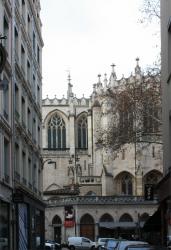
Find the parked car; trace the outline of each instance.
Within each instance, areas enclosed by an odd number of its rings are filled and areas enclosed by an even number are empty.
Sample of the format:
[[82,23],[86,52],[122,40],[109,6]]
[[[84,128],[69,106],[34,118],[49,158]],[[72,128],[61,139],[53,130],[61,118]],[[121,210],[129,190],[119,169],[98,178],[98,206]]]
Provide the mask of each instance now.
[[116,248],[118,244],[118,242],[122,241],[126,241],[126,240],[121,238],[117,239],[113,239],[115,238],[111,239],[108,239],[105,243],[105,244],[100,247],[101,249],[99,250],[111,250],[112,248],[112,250]]
[[137,245],[130,245],[125,248],[125,250],[156,250],[156,248],[152,246],[148,245],[143,245],[139,244]]
[[103,244],[105,245],[100,248],[103,250],[114,250],[116,247],[118,243],[119,239],[110,239],[108,240],[107,240],[105,244]]
[[139,241],[133,241],[123,240],[125,241],[122,240],[120,241],[119,242],[118,240],[117,245],[113,250],[126,250],[126,247],[132,245],[132,246],[135,245],[136,246],[141,245],[146,246],[144,245],[149,246],[150,246],[147,242]]
[[69,237],[68,240],[68,246],[70,250],[81,249],[79,250],[83,249],[86,250],[95,248],[96,245],[95,242],[94,242],[87,238],[83,237]]
[[101,250],[101,246],[102,248],[108,240],[116,240],[113,238],[98,238],[97,242],[96,243],[96,248],[99,250]]
[[139,244],[137,245],[132,245],[126,246],[125,250],[156,250],[158,249],[154,247],[146,244],[147,245]]
[[4,250],[8,250],[9,246],[8,245],[8,238],[0,238],[0,249]]
[[61,245],[55,241],[53,240],[46,240],[45,243],[45,249],[47,250],[51,249],[49,250],[53,249],[51,250],[57,250],[61,249]]

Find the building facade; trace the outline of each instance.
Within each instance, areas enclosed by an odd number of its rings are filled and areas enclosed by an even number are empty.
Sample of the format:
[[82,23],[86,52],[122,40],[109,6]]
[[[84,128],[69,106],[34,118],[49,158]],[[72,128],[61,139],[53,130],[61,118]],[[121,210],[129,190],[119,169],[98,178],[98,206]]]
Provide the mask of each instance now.
[[[1,64],[3,60],[2,57],[5,56],[6,60],[5,65],[1,68],[0,75],[0,239],[2,238],[3,245],[6,246],[6,249],[12,249],[13,239],[13,224],[9,222],[13,220],[13,206],[11,196],[12,198],[13,186],[13,176],[12,153],[12,140],[13,142],[12,133],[13,124],[12,103],[12,46],[11,42],[12,26],[12,15],[11,11],[12,5],[11,1],[0,1],[0,39],[0,45],[2,50],[4,50],[4,56],[1,50]],[[4,35],[8,37],[4,40]]]
[[[93,86],[93,91],[90,98],[78,98],[73,94],[71,80],[69,75],[67,97],[50,99],[44,99],[42,108],[43,122],[42,134],[43,138],[43,156],[44,160],[43,173],[43,180],[44,199],[47,203],[45,224],[46,226],[46,239],[54,239],[60,242],[66,241],[68,236],[77,235],[86,236],[94,240],[99,236],[117,237],[121,236],[125,238],[141,237],[143,223],[157,208],[157,201],[152,193],[154,185],[162,178],[162,147],[159,123],[153,123],[151,119],[152,115],[156,116],[154,120],[160,119],[161,112],[160,89],[160,81],[158,76],[143,75],[137,60],[137,64],[135,68],[135,75],[117,80],[113,64],[112,72],[108,81],[106,76],[102,85],[100,74],[98,83]],[[151,93],[156,93],[157,99],[153,104],[148,103],[151,98]],[[148,109],[147,102],[150,108],[155,104],[156,111]]]
[[1,178],[0,196],[2,199],[0,206],[0,237],[5,242],[0,245],[0,249],[15,249],[19,250],[28,249],[40,249],[44,243],[44,204],[42,201],[42,169],[41,146],[41,100],[42,78],[42,50],[43,44],[41,32],[40,7],[40,1],[36,0],[9,0],[7,1],[0,1],[0,16],[1,20],[0,25],[0,34],[7,37],[2,42],[7,55],[7,61],[1,75],[2,87],[0,91],[0,99],[1,103],[0,108],[0,149],[0,180]]
[[162,118],[163,126],[163,153],[164,177],[158,185],[158,189],[160,201],[160,208],[162,219],[162,241],[164,245],[168,244],[171,240],[171,167],[170,169],[171,163],[171,157],[170,153],[171,147],[171,131],[170,127],[171,123],[170,109],[171,107],[170,103],[171,77],[170,78],[171,72],[171,42],[171,0],[161,1],[161,32],[161,59],[162,93],[162,110],[163,114]]

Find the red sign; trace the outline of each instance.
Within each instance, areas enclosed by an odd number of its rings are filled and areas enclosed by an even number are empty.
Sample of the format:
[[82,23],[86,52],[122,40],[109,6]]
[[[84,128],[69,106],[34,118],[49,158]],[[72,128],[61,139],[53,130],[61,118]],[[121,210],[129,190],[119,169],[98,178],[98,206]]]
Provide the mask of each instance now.
[[75,221],[70,221],[72,220],[68,221],[70,220],[65,220],[64,225],[66,227],[74,227],[75,223]]
[[75,219],[73,206],[66,206],[65,209],[65,217],[64,226],[67,227],[74,227],[75,223]]

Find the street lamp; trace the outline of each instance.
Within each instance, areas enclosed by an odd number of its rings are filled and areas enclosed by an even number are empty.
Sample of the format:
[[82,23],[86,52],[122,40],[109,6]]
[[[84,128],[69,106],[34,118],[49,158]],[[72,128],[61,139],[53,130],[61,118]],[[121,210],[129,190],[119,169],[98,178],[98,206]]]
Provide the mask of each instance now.
[[[75,154],[71,155],[68,161],[69,165],[68,167],[68,171],[69,175],[71,170],[72,171],[74,179],[71,180],[73,180],[72,187],[74,191],[76,187],[77,190],[78,181],[77,183],[77,175],[79,170],[81,173],[81,167],[79,163],[80,159],[76,153],[75,151]],[[77,203],[75,206],[75,236],[77,236]]]
[[45,163],[47,162],[47,164],[54,164],[56,170],[56,162],[54,161],[51,160],[53,159],[46,159],[46,160],[42,162],[42,170],[43,168]]

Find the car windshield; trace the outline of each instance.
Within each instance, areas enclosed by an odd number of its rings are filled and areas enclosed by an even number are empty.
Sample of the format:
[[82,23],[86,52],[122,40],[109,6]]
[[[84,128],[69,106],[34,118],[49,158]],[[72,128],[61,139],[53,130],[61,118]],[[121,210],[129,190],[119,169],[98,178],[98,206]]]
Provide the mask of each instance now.
[[100,239],[100,242],[105,242],[109,239]]
[[115,247],[116,245],[116,241],[112,240],[109,240],[107,243],[107,247]]

